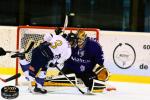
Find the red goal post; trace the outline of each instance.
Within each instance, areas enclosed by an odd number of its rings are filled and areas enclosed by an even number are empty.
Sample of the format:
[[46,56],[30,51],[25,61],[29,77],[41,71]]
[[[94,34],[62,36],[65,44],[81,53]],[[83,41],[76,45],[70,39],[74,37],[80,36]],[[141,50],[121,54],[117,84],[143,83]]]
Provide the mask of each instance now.
[[[49,32],[53,34],[54,33],[55,35],[55,31],[56,27],[52,27],[36,26],[19,26],[17,29],[17,42],[16,49],[18,50],[22,49],[26,49],[30,43],[32,41],[36,42],[35,43],[34,47],[36,47],[39,43],[43,41],[42,39],[45,33]],[[99,40],[100,30],[96,28],[78,28],[72,27],[69,27],[65,28],[65,29],[64,33],[69,34],[71,32],[76,33],[77,31],[77,30],[81,29],[85,30],[86,33],[88,37],[90,37],[92,39]],[[16,63],[16,72],[17,74],[20,70],[21,72],[20,68],[19,63],[17,58]],[[26,57],[28,58],[29,61],[31,58],[31,53],[30,51],[27,55],[26,53]],[[15,84],[18,85],[18,80],[17,78]]]

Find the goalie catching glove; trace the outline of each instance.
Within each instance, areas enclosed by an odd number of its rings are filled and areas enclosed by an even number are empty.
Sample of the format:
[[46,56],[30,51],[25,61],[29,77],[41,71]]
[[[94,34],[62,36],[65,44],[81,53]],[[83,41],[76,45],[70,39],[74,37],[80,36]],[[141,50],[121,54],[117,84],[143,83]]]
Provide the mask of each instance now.
[[2,56],[6,55],[6,51],[1,47],[0,48],[0,56]]
[[98,80],[103,81],[107,81],[108,80],[110,76],[110,72],[103,66],[97,65],[99,66],[95,66],[93,69],[93,71],[97,76]]

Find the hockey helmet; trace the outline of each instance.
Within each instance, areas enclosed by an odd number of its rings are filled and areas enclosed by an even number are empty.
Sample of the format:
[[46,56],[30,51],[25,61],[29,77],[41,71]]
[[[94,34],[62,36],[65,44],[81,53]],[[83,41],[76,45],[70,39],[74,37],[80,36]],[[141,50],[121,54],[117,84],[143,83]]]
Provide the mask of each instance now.
[[71,44],[71,46],[75,45],[75,44],[77,40],[77,35],[71,32],[72,33],[69,33],[67,37],[67,41]]
[[58,26],[55,30],[56,35],[59,35],[62,31],[63,30],[59,27]]

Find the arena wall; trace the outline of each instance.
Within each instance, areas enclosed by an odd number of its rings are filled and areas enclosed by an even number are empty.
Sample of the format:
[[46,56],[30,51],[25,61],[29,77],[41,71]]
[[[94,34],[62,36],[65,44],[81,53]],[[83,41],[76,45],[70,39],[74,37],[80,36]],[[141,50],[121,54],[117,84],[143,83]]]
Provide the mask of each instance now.
[[[111,75],[110,80],[113,81],[132,82],[145,83],[150,83],[150,35],[149,33],[135,32],[131,32],[111,31],[102,31],[101,29],[99,37],[99,41],[103,49],[104,53],[104,57],[105,61],[104,64],[108,69],[111,73]],[[0,47],[2,47],[6,50],[16,51],[17,31],[17,27],[4,26],[0,26]],[[11,75],[17,72],[15,71],[16,65],[16,59],[9,58],[11,54],[7,54],[6,56],[1,56],[0,59],[0,74],[7,74]],[[21,72],[21,70],[18,71]]]

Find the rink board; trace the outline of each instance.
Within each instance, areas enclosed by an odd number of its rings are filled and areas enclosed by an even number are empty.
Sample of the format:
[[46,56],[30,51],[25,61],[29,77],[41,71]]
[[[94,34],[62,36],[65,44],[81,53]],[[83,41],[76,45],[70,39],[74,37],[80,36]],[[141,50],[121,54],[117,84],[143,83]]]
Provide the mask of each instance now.
[[[104,64],[109,70],[111,73],[110,81],[133,82],[144,83],[150,83],[150,60],[150,52],[149,54],[150,48],[150,35],[147,33],[128,32],[104,31],[100,31],[101,34],[99,36],[100,42],[103,48],[105,61]],[[1,38],[0,46],[5,48],[7,50],[16,50],[17,32],[17,27],[7,27],[1,26],[0,29],[0,40]],[[16,73],[16,71],[15,67],[17,62],[16,63],[16,59],[12,59],[10,58],[10,54],[5,55],[7,56],[1,56],[0,59],[0,74],[4,74],[11,75]],[[59,72],[55,70],[54,70],[50,73],[47,74],[51,75],[55,75]],[[136,57],[135,62],[132,64],[134,60],[133,47],[136,53]],[[117,46],[121,43],[123,45],[123,49],[119,48],[119,46]],[[130,58],[126,60],[126,57],[128,57]],[[113,53],[114,55],[114,60],[113,57]],[[19,72],[21,72],[19,68]],[[131,66],[130,66],[131,64],[133,65]],[[128,67],[130,68],[125,68]],[[127,46],[126,44],[127,42]],[[115,54],[114,52],[115,50]],[[119,58],[118,56],[119,54]],[[115,59],[115,63],[114,61]]]

